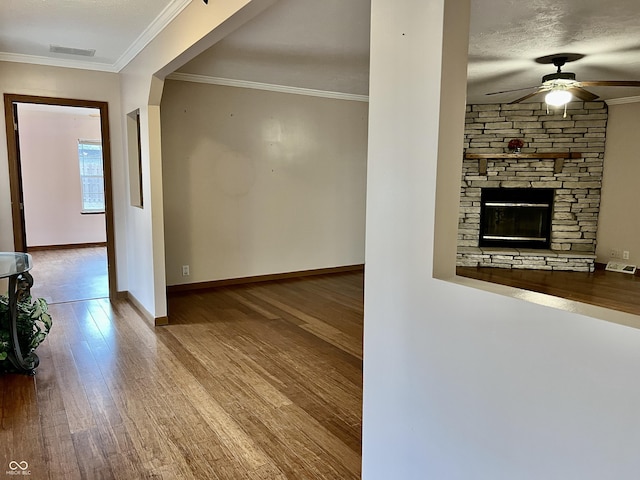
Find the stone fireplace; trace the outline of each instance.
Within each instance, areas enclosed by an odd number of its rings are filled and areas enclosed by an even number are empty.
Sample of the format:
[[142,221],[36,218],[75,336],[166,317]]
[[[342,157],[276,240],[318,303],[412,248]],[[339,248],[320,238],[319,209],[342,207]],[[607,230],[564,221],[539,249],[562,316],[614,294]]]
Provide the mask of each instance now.
[[[606,132],[607,110],[605,102],[573,102],[568,105],[566,118],[562,112],[547,114],[545,105],[540,103],[475,105],[467,106],[467,111],[458,236],[458,265],[587,271],[593,272]],[[522,139],[524,143],[520,153],[510,153],[505,149],[512,138]]]

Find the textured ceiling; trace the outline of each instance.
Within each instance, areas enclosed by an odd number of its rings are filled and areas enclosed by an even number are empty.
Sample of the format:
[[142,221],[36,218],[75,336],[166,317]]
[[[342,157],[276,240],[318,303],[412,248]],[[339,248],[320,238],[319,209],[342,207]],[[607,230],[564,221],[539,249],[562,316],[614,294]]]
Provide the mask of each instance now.
[[[543,75],[554,72],[554,66],[535,63],[537,57],[563,52],[584,54],[584,58],[566,66],[564,70],[574,72],[579,80],[640,80],[640,1],[636,0],[471,0],[472,14],[470,33],[468,103],[510,102],[528,91],[486,97],[489,92],[538,86]],[[369,32],[370,0],[280,0],[269,9],[181,68],[181,72],[215,77],[354,94],[368,94]],[[36,58],[71,57],[48,53],[49,44],[80,48],[97,49],[95,58],[74,57],[77,61],[115,65],[164,9],[185,0],[0,0],[0,61],[4,52],[9,54],[32,55]],[[639,96],[640,88],[594,87],[588,89],[605,99]],[[215,8],[215,2],[210,2],[207,8]]]
[[[534,62],[537,57],[566,52],[584,54],[585,58],[566,66],[565,70],[575,72],[578,80],[640,80],[640,0],[616,0],[605,2],[601,0],[472,0],[468,77],[468,103],[492,103],[509,102],[529,92],[525,91],[493,96],[485,95],[490,92],[538,86],[543,75],[555,72],[555,67]],[[335,1],[281,0],[271,8],[180,69],[184,73],[359,94],[368,94],[369,0]],[[588,88],[603,99],[619,98],[640,95],[640,88],[606,87]],[[530,101],[540,101],[542,96],[533,96]]]
[[[0,60],[4,56],[34,57],[34,63],[45,63],[49,60],[73,60],[94,65],[114,65],[127,51],[145,31],[168,7],[177,2],[172,0],[0,0]],[[74,55],[50,53],[49,49],[50,45],[84,49],[96,49],[95,57],[79,57]]]
[[240,28],[181,68],[180,72],[272,84],[354,94],[368,94],[370,0],[280,0],[266,11]]
[[[586,56],[582,59],[566,65],[563,70],[576,73],[577,80],[640,80],[640,2],[636,0],[576,0],[564,1],[542,0],[472,0],[472,19],[470,29],[468,103],[509,102],[527,93],[526,91],[487,97],[485,93],[539,85],[542,76],[555,71],[554,65],[542,65],[535,62],[536,58],[557,53],[579,53]],[[587,88],[605,99],[635,96],[640,95],[640,88],[607,87]],[[530,101],[540,101],[540,96],[535,96]]]

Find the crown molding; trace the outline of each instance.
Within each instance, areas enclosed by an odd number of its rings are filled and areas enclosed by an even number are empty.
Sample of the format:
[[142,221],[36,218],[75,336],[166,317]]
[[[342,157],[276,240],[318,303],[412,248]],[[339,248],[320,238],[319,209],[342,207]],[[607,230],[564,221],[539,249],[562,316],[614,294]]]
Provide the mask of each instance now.
[[100,63],[83,60],[19,54],[4,52],[0,52],[0,61],[41,65],[48,66],[79,69],[115,73],[119,72],[137,55],[177,16],[190,4],[192,0],[172,0],[163,10],[126,50],[114,64]]
[[113,65],[115,71],[119,72],[149,44],[164,28],[188,6],[192,0],[174,0],[165,7],[164,9],[154,20],[128,48]]
[[71,68],[104,72],[117,73],[117,71],[114,66],[110,64],[76,60],[31,55],[17,54],[4,52],[0,52],[0,61],[41,65],[66,68]]
[[640,102],[640,96],[632,96],[628,97],[615,99],[604,100],[607,105],[615,105],[624,104],[635,103]]
[[365,102],[369,101],[368,95],[362,95],[320,90],[311,89],[271,84],[249,81],[207,76],[202,75],[174,72],[165,78],[172,80],[215,85],[227,86],[260,90],[325,98]]

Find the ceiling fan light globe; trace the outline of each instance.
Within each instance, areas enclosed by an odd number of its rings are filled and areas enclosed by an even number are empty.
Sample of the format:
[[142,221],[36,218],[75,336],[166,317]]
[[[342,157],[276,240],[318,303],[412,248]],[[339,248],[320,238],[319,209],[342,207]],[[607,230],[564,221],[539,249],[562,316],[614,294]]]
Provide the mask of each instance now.
[[569,91],[565,90],[551,90],[545,97],[545,101],[548,105],[555,106],[562,106],[568,103],[572,100],[572,95]]

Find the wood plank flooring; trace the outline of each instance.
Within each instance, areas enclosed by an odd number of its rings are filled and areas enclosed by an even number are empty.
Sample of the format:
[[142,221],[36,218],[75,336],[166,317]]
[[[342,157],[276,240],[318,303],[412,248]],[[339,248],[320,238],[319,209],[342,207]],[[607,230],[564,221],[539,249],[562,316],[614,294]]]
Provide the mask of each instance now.
[[629,313],[640,315],[640,277],[628,274],[606,271],[598,268],[594,273],[536,270],[508,269],[485,267],[457,267],[458,275],[546,294]]
[[107,298],[109,294],[106,247],[89,247],[87,248],[38,250],[29,251],[33,258],[33,267],[30,273],[34,276],[33,296],[45,298],[48,303],[58,303],[99,298]]
[[360,479],[361,445],[363,273],[347,273],[173,295],[169,300],[170,325],[152,329],[125,300],[111,305],[106,298],[51,305],[54,322],[50,335],[37,351],[42,361],[35,377],[0,375],[0,476],[12,461],[27,461],[33,479]]

